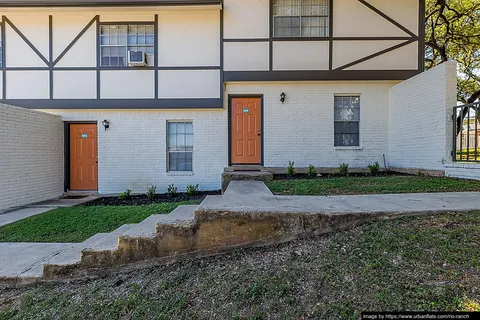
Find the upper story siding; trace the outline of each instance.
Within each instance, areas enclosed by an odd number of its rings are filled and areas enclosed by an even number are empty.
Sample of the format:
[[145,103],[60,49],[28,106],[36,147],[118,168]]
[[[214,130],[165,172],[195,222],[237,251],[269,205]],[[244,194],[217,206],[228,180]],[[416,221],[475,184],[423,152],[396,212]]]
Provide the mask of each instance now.
[[[328,24],[326,36],[309,38],[279,38],[274,36],[272,12],[273,0],[234,0],[214,1],[157,1],[157,6],[81,6],[76,1],[74,7],[67,7],[51,2],[51,6],[21,7],[4,7],[9,4],[1,4],[2,65],[0,79],[0,98],[7,103],[40,109],[49,108],[222,108],[224,81],[296,81],[319,80],[404,80],[422,71],[423,44],[418,40],[423,38],[419,17],[423,14],[424,0],[329,0]],[[155,34],[147,67],[112,67],[103,65],[100,44],[101,27],[116,25],[151,25]]]

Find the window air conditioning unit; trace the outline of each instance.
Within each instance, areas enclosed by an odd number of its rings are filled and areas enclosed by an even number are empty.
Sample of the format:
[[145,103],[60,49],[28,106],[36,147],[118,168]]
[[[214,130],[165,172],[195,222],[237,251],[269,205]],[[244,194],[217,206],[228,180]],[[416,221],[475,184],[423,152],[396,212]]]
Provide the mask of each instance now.
[[128,54],[128,62],[130,66],[139,67],[147,66],[146,60],[146,56],[144,52],[142,51],[129,51]]

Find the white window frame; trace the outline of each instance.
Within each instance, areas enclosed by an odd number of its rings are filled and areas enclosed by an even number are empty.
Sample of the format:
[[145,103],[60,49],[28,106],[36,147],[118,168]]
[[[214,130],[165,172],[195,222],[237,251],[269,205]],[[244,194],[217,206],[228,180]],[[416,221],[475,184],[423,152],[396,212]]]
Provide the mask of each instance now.
[[353,120],[348,122],[358,122],[358,133],[359,137],[358,141],[358,145],[342,146],[336,146],[335,143],[335,127],[333,131],[334,137],[333,145],[335,150],[361,150],[363,149],[362,140],[363,135],[362,132],[362,120],[363,116],[362,99],[362,95],[358,93],[353,93],[349,94],[335,94],[334,97],[333,103],[334,127],[336,122],[346,122],[348,121],[335,120],[335,98],[344,97],[352,98],[351,97],[359,98],[359,120]]
[[[194,136],[195,136],[193,120],[167,120],[166,123],[166,169],[168,173],[190,174],[193,173],[194,161],[194,147],[195,143]],[[174,146],[177,148],[191,148],[191,150],[180,151],[178,150],[170,150],[169,140],[170,136],[169,129],[169,123],[192,123],[192,142],[193,140],[192,146],[180,146],[182,147]],[[192,159],[192,166],[191,170],[170,170],[170,152],[190,152]]]
[[[272,29],[273,38],[301,38],[305,39],[312,38],[328,38],[331,32],[330,28],[331,26],[330,19],[331,21],[330,13],[331,9],[330,6],[332,5],[330,0],[327,0],[328,4],[328,15],[319,15],[303,16],[302,14],[303,0],[300,0],[300,5],[299,16],[295,15],[296,16],[290,15],[292,16],[276,15],[274,14],[275,10],[275,7],[280,7],[281,5],[275,4],[275,0],[272,0],[271,17],[272,21],[272,25],[273,31]],[[275,23],[276,17],[299,17],[299,21],[300,36],[276,36],[275,33],[276,28]],[[327,18],[327,24],[325,28],[327,34],[319,36],[303,36],[302,33],[303,28],[302,25],[302,17],[314,17]]]
[[[100,33],[99,37],[100,55],[100,66],[103,68],[131,68],[128,63],[128,51],[133,47],[137,47],[153,48],[153,53],[146,54],[149,56],[153,56],[156,54],[155,49],[155,38],[156,36],[154,23],[141,23],[118,22],[113,23],[100,23]],[[107,26],[109,30],[113,26],[118,28],[122,26],[126,26],[126,44],[102,44],[102,36],[109,38],[110,34],[103,34],[102,29]],[[115,66],[103,64],[103,52],[102,48],[125,48],[125,61],[124,65],[119,65]],[[141,26],[148,27],[152,28],[153,33],[148,33],[145,31],[143,35],[145,38],[145,44],[129,44],[129,28],[133,26],[137,27]],[[147,45],[147,37],[153,35],[154,39],[153,43]],[[111,55],[108,56],[111,58]]]

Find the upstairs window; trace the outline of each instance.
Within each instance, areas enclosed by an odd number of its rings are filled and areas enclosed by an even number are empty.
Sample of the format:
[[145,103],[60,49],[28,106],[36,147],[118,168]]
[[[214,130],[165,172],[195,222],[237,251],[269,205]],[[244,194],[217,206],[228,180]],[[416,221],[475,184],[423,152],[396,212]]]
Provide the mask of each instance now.
[[360,146],[360,96],[334,96],[334,146],[344,147],[355,146]]
[[329,0],[274,0],[273,5],[273,13],[274,37],[329,37]]
[[101,62],[101,66],[110,67],[126,67],[128,64],[128,51],[142,51],[146,53],[148,65],[152,65],[154,53],[154,25],[136,25],[120,24],[118,25],[101,25],[100,30]]

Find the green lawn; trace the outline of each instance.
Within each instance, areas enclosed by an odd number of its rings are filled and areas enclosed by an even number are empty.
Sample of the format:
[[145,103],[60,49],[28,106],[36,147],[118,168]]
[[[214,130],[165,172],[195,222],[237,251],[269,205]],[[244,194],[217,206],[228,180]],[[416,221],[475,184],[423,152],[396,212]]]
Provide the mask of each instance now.
[[179,202],[177,203],[163,203],[151,205],[139,206],[77,206],[66,208],[60,208],[38,215],[30,217],[2,227],[0,227],[0,242],[81,242],[98,233],[108,233],[125,224],[132,224],[141,222],[152,214],[164,214],[169,213],[174,210],[178,205],[195,204],[199,202]]
[[273,193],[287,195],[344,195],[367,194],[413,193],[447,192],[470,191],[480,191],[480,181],[455,179],[451,178],[425,177],[409,176],[386,176],[382,177],[345,177],[321,178],[310,180],[275,180],[267,183],[267,185]]
[[221,256],[196,259],[110,275],[97,279],[66,283],[49,284],[0,290],[0,320],[33,319],[220,319],[340,319],[357,320],[361,311],[480,311],[480,212],[467,214],[446,214],[431,216],[420,216],[372,223],[346,231],[315,238],[298,240],[290,243],[266,248],[245,249]]

